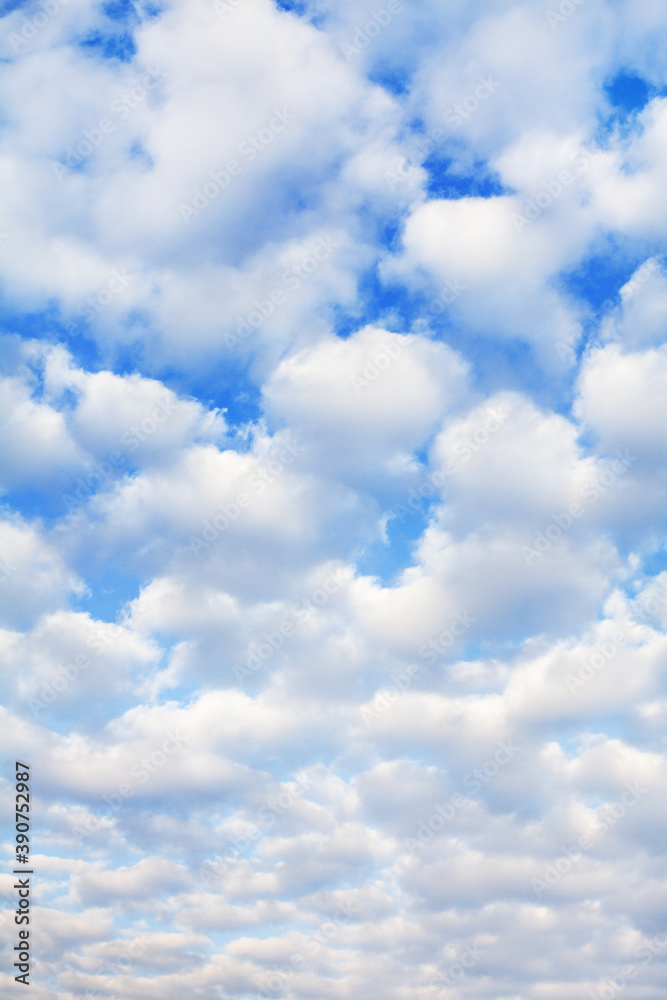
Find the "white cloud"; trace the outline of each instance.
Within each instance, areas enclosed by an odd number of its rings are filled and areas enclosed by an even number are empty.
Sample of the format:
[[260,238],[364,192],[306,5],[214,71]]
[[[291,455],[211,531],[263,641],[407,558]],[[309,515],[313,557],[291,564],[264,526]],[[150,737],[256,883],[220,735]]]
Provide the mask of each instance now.
[[288,426],[309,449],[306,460],[316,468],[357,480],[361,471],[368,477],[368,455],[373,454],[376,476],[381,477],[410,468],[413,452],[426,444],[436,424],[445,413],[458,407],[466,394],[468,369],[462,358],[446,346],[413,335],[402,336],[369,326],[345,340],[325,338],[314,347],[284,359],[264,387],[267,413],[276,424]]
[[[275,995],[411,1000],[453,976],[464,1000],[597,994],[618,958],[637,967],[636,990],[658,1000],[666,948],[643,966],[637,952],[660,932],[664,897],[657,833],[664,825],[665,718],[664,425],[664,274],[659,262],[664,221],[663,21],[657,6],[587,0],[551,28],[545,10],[524,3],[420,5],[382,13],[317,0],[289,13],[268,0],[240,0],[221,18],[210,0],[170,0],[159,13],[137,4],[129,28],[107,8],[70,0],[14,52],[10,38],[38,13],[24,6],[6,15],[1,172],[8,194],[0,221],[0,278],[7,315],[2,366],[6,506],[0,528],[0,584],[4,597],[2,749],[32,765],[31,803],[40,822],[38,923],[46,935],[34,966],[37,999],[113,989],[126,999]],[[621,70],[643,74],[652,89],[646,109],[624,116],[603,88]],[[123,60],[80,40],[129,30],[137,53]],[[464,976],[453,973],[468,948],[477,956]],[[579,859],[565,852],[592,831]],[[447,288],[447,310],[428,307]],[[531,880],[558,875],[537,893]]]
[[667,353],[664,346],[642,352],[625,352],[617,345],[611,345],[591,352],[581,372],[577,412],[583,422],[599,437],[601,446],[608,452],[618,449],[628,448],[643,462],[652,462],[651,474],[658,472],[664,460],[666,440],[665,421],[666,410],[665,389],[667,382]]
[[17,517],[5,518],[0,523],[0,551],[2,555],[1,585],[3,589],[3,625],[21,627],[36,619],[43,612],[64,607],[71,595],[84,593],[85,586],[66,564],[57,549],[52,546],[40,530],[39,525],[30,525]]

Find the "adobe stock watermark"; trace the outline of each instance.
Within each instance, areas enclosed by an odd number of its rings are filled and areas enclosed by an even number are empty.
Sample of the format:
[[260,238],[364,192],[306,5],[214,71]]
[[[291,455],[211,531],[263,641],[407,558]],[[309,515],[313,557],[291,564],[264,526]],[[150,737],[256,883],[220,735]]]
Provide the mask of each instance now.
[[[562,849],[563,853],[552,863],[547,864],[544,870],[542,879],[532,878],[530,884],[538,898],[558,884],[582,859],[584,851],[590,851],[594,845],[594,839],[587,834],[582,834],[575,844]],[[625,817],[629,809],[648,793],[636,781],[634,784],[626,783],[623,795],[617,800],[598,809],[598,822],[593,832],[601,838],[621,819]]]
[[114,814],[121,809],[125,800],[134,796],[137,790],[137,785],[142,786],[147,784],[153,775],[163,767],[171,757],[180,752],[188,741],[186,736],[167,731],[161,746],[136,762],[129,771],[128,779],[118,785],[116,791],[102,796],[107,805],[106,809],[102,811],[98,810],[96,815],[88,817],[83,826],[74,826],[71,831],[76,834],[77,842],[80,846],[84,839],[93,835],[103,827],[105,821],[109,821]]
[[252,310],[244,317],[238,315],[236,330],[225,334],[224,342],[231,350],[250,337],[289,299],[291,293],[297,290],[312,277],[340,245],[339,241],[329,235],[319,241],[315,247],[298,263],[293,265],[282,275],[280,284],[275,286],[268,294],[266,298],[254,300]]
[[382,350],[378,351],[365,365],[360,375],[354,374],[350,376],[350,382],[358,395],[365,388],[377,380],[383,372],[387,370],[390,366],[403,352],[403,347],[396,343],[384,344]]
[[[403,670],[396,670],[390,675],[393,683],[386,686],[376,692],[370,704],[362,706],[360,711],[366,727],[379,718],[406,692],[411,688],[415,680],[421,675],[424,667],[420,664],[412,664]],[[466,611],[457,615],[450,624],[449,628],[442,631],[437,637],[422,645],[419,650],[419,655],[431,664],[437,662],[438,652],[443,653],[454,644],[471,626],[476,620]]]
[[[578,502],[573,502],[568,505],[567,511],[550,515],[554,523],[547,526],[543,532],[536,532],[533,547],[522,545],[521,552],[527,565],[531,565],[535,559],[540,558],[552,549],[554,545],[572,526],[575,520],[581,517],[585,511],[585,506]],[[617,457],[594,481],[585,483],[580,489],[580,495],[589,507],[595,504],[621,476],[625,475],[631,464],[636,461],[636,457],[630,455],[628,450],[624,453],[616,451]]]
[[648,618],[653,617],[658,614],[659,611],[664,608],[667,601],[667,585],[660,583],[655,592],[648,596],[642,595],[639,602],[639,608],[630,610],[632,617],[628,617],[626,624],[631,628],[638,628],[641,624],[645,624]]
[[419,655],[431,665],[435,664],[438,658],[446,653],[470,628],[477,621],[467,610],[456,615],[447,628],[443,630],[435,637],[422,644],[418,651]]
[[413,683],[422,673],[424,668],[421,664],[411,664],[404,670],[394,670],[390,676],[393,683],[376,692],[370,705],[361,706],[360,710],[362,718],[367,726],[380,717],[399,699],[401,695],[410,689]]
[[464,291],[468,290],[468,286],[456,278],[446,280],[440,292],[440,294],[430,301],[427,308],[429,313],[436,315],[440,315],[446,311],[448,307],[456,301]]
[[597,643],[594,650],[580,666],[577,675],[567,674],[565,682],[571,694],[574,694],[583,687],[605,666],[615,657],[619,649],[626,645],[629,636],[619,630],[615,630],[610,638]]
[[[56,701],[80,675],[82,671],[86,670],[91,666],[93,661],[87,653],[80,652],[71,661],[54,674],[50,680],[42,685],[39,698],[34,697],[28,698],[28,704],[35,716],[46,709]],[[99,655],[123,633],[123,627],[107,622],[104,627],[96,630],[94,634],[89,637],[86,643],[86,648]]]
[[209,175],[210,180],[205,181],[201,187],[194,189],[189,203],[179,204],[179,212],[184,222],[189,223],[193,217],[197,216],[229,186],[233,178],[239,176],[247,165],[252,162],[273,143],[277,136],[282,133],[297,116],[284,107],[282,109],[274,108],[272,116],[265,126],[256,133],[247,136],[237,147],[236,153],[245,159],[245,163],[231,158],[224,167],[216,171],[211,171]]
[[352,43],[346,42],[340,42],[340,49],[345,58],[347,63],[351,62],[352,58],[366,49],[372,40],[378,36],[391,22],[396,14],[401,13],[404,9],[402,0],[388,0],[386,6],[378,11],[372,10],[370,20],[363,26],[356,25]]
[[[130,942],[122,942],[126,946],[126,953],[115,959],[105,959],[101,968],[97,970],[96,975],[114,978],[124,975],[129,975],[131,967],[133,962],[143,957],[150,947],[143,934]],[[93,1000],[97,997],[109,996],[94,988],[89,988],[82,995],[83,1000]]]
[[[590,991],[588,1000],[612,1000],[627,987],[630,981],[636,977],[638,970],[636,966],[631,964],[626,964],[618,974],[605,980],[601,986],[595,991]],[[638,945],[634,951],[634,957],[642,960],[642,965],[650,964],[656,956],[667,948],[667,933],[659,933],[645,943]]]
[[[323,922],[315,933],[309,936],[304,943],[304,949],[313,957],[329,942],[337,936],[341,927],[358,915],[359,909],[354,901],[349,900],[344,904],[339,904],[331,919]],[[274,970],[264,977],[264,982],[256,996],[256,1000],[268,1000],[277,994],[282,994],[295,977],[306,965],[308,956],[299,951],[289,957],[287,965]]]
[[470,969],[477,965],[487,952],[474,943],[466,943],[462,946],[457,960],[451,964],[443,971],[429,981],[429,987],[440,990],[445,989],[449,990],[456,989]]
[[[477,85],[461,100],[447,110],[444,115],[444,121],[450,129],[457,129],[475,113],[501,86],[501,82],[494,79],[492,75],[478,77]],[[424,161],[440,144],[447,136],[447,130],[437,127],[413,143],[411,151],[401,165],[396,171],[390,170],[385,171],[384,178],[392,192],[408,179],[412,168],[421,166]]]
[[482,449],[488,444],[492,436],[499,431],[506,421],[509,414],[509,410],[499,409],[488,409],[486,418],[458,440],[453,446],[454,458],[448,458],[441,468],[427,474],[418,487],[410,489],[404,501],[393,505],[387,512],[387,520],[397,518],[401,523],[414,512],[419,511],[424,503],[430,502],[446,482],[447,478],[453,475]]
[[109,453],[106,459],[94,464],[92,471],[76,479],[76,487],[72,494],[63,493],[61,498],[68,513],[81,508],[107,480],[111,478],[135,451],[153,435],[171,416],[175,410],[178,401],[165,396],[160,400],[142,420],[132,425],[121,435],[120,443],[123,447],[123,451],[117,449]]
[[304,794],[308,790],[310,783],[307,778],[297,778],[259,810],[257,824],[249,824],[244,834],[237,837],[229,837],[219,855],[221,862],[207,860],[200,866],[199,873],[205,883],[211,887],[217,884],[237,861],[249,852],[254,842],[260,839],[264,831],[271,829],[275,824]]
[[199,535],[192,535],[188,540],[193,553],[198,555],[202,549],[207,549],[234,523],[239,519],[243,510],[247,510],[258,496],[262,495],[266,489],[284,474],[288,466],[306,450],[292,441],[280,446],[277,455],[267,461],[266,466],[260,467],[257,472],[250,475],[248,482],[253,495],[243,490],[236,494],[233,500],[224,501],[218,504],[219,513],[202,522],[202,529]]
[[573,170],[562,169],[556,177],[541,182],[542,190],[533,197],[525,200],[522,213],[514,212],[511,217],[515,231],[519,233],[527,226],[531,225],[541,217],[546,210],[566,192],[575,181],[576,176],[587,169],[590,161],[588,155],[582,150],[577,150],[572,156],[570,160]]
[[[449,800],[437,806],[428,818],[420,822],[414,838],[409,837],[404,839],[404,845],[407,850],[412,851],[431,843],[435,836],[442,832],[446,824],[451,821],[459,810],[468,806],[470,801],[457,791]],[[500,741],[494,755],[466,774],[462,782],[465,789],[472,794],[479,792],[486,785],[523,749],[514,745],[511,741]]]
[[126,266],[120,270],[116,269],[112,270],[111,275],[105,284],[95,292],[88,296],[77,305],[74,311],[76,315],[82,318],[78,321],[71,321],[65,328],[68,334],[74,335],[83,323],[89,324],[114,301],[116,297],[124,292],[132,281],[136,280],[136,276],[128,275]]
[[72,171],[76,169],[100,147],[108,135],[114,132],[119,121],[125,121],[135,109],[142,105],[148,95],[164,78],[165,74],[156,67],[147,71],[140,79],[114,99],[110,105],[110,110],[116,119],[105,116],[99,119],[96,126],[83,130],[81,138],[73,145],[68,145],[60,161],[52,162],[51,167],[59,181],[64,180]]
[[[580,666],[576,674],[567,673],[565,682],[571,694],[574,694],[583,687],[604,667],[613,660],[619,649],[623,648],[631,637],[620,629],[616,629],[610,637],[596,644],[593,651]],[[667,598],[667,587],[661,584],[657,594],[647,598],[643,598],[639,610],[633,613],[634,621],[628,618],[625,623],[627,628],[636,629],[650,617],[658,613]]]
[[18,565],[10,561],[9,557],[5,556],[5,557],[0,558],[0,585],[7,583],[18,569]]
[[316,613],[330,600],[331,596],[341,590],[348,578],[342,571],[328,575],[322,582],[320,586],[315,588],[310,595],[301,597],[300,601],[290,614],[276,629],[263,635],[263,642],[252,644],[243,664],[234,664],[233,670],[238,681],[242,681],[255,674],[272,659],[273,655],[284,646],[286,641],[296,635],[299,627],[311,614]]
[[214,0],[212,5],[220,20],[224,20],[243,4],[244,0]]
[[494,80],[492,76],[479,76],[477,85],[463,100],[452,107],[445,114],[445,121],[453,129],[458,128],[476,112],[482,104],[490,98],[502,86],[499,81]]
[[41,31],[60,11],[62,7],[68,4],[71,0],[41,0],[38,11],[28,18],[24,19],[21,27],[20,34],[10,33],[9,40],[15,54],[20,53],[23,47],[28,47]]
[[453,446],[452,450],[457,461],[448,461],[443,468],[444,474],[452,474],[457,467],[466,463],[477,453],[488,444],[492,436],[500,430],[506,421],[509,414],[509,410],[489,408],[486,418],[470,431],[462,436]]
[[586,0],[562,0],[556,10],[551,8],[545,12],[546,19],[552,31],[559,25],[567,20]]

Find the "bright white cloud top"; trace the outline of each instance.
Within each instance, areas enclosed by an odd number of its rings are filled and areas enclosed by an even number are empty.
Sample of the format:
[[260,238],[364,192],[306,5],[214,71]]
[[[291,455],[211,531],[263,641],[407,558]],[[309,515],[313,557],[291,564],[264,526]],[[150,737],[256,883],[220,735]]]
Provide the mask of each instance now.
[[[32,995],[35,1000],[591,1000],[657,1000],[664,995],[667,943],[665,924],[667,489],[667,16],[658,3],[597,0],[347,4],[253,0],[7,0],[3,6],[0,250],[2,481],[0,529],[3,791],[12,799],[14,759],[32,764]],[[14,876],[3,875],[3,991],[13,996]]]

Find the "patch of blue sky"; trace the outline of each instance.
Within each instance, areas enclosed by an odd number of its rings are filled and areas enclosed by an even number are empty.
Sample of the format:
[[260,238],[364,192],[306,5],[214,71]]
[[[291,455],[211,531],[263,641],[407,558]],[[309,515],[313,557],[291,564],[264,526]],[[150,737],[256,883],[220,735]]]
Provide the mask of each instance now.
[[43,340],[47,343],[58,343],[70,351],[76,364],[88,371],[97,371],[111,363],[115,375],[124,376],[142,370],[147,377],[158,378],[180,396],[193,396],[212,408],[227,408],[226,419],[231,426],[241,426],[261,417],[261,391],[249,374],[250,361],[246,355],[235,355],[222,346],[220,360],[195,369],[167,363],[156,364],[150,356],[150,331],[139,312],[127,314],[125,324],[129,332],[128,341],[120,340],[113,345],[113,357],[106,357],[94,335],[94,326],[81,319],[62,316],[56,304],[36,312],[20,312],[0,302],[0,325],[5,332],[18,334],[25,340]]
[[399,64],[390,64],[377,67],[379,66],[374,67],[368,75],[368,79],[373,83],[378,85],[392,94],[400,97],[406,95],[409,90],[412,77],[412,72],[410,68]]
[[401,572],[415,562],[414,551],[428,524],[431,502],[425,501],[416,509],[406,507],[406,503],[400,505],[404,508],[398,511],[396,517],[391,517],[386,526],[386,541],[379,539],[364,548],[355,558],[358,574],[376,577],[385,586],[395,585]]
[[105,32],[97,30],[91,33],[79,42],[79,46],[85,51],[89,51],[93,54],[100,54],[103,58],[111,60],[115,59],[121,62],[131,62],[137,51],[135,42],[132,34],[126,31],[112,32]]
[[595,319],[599,319],[620,302],[620,289],[630,278],[636,269],[646,258],[646,254],[636,253],[629,259],[627,248],[622,248],[611,241],[601,252],[594,251],[580,262],[574,269],[561,275],[561,282],[566,291],[590,306]]
[[[324,865],[318,870],[298,867],[295,863],[292,852],[288,850],[284,856],[278,851],[272,852],[271,861],[274,866],[291,868],[290,886],[294,898],[319,892],[358,888],[359,883],[370,882],[373,877],[378,878],[384,867],[384,861],[375,861],[367,857],[359,856],[350,858],[345,868],[345,862],[341,857],[327,869]],[[277,962],[278,968],[283,963]]]
[[302,17],[307,11],[307,4],[298,0],[275,0],[277,8],[282,11],[294,13]]
[[646,106],[655,90],[646,80],[630,70],[622,70],[604,85],[604,92],[609,103],[615,110],[618,115],[629,115],[638,113]]
[[[274,0],[276,6],[278,10],[286,14],[301,18],[317,29],[320,30],[325,30],[330,16],[329,12],[319,3],[319,0]],[[223,0],[223,2],[228,2],[228,0]]]
[[93,370],[107,367],[122,376],[141,370],[148,377],[155,377],[155,371],[159,369],[151,355],[150,345],[153,331],[145,313],[139,309],[131,309],[117,322],[118,328],[123,327],[123,336],[113,340],[103,339],[96,334],[95,323],[81,317],[92,310],[85,298],[72,317],[64,316],[62,323],[68,348],[81,367]]
[[27,7],[32,0],[4,0],[0,4],[0,18],[6,16],[23,7]]
[[[569,412],[570,402],[562,397],[563,384],[544,364],[531,344],[519,338],[499,339],[490,328],[487,336],[473,334],[453,318],[452,303],[444,300],[451,297],[451,289],[434,285],[428,290],[414,289],[397,282],[382,282],[376,263],[359,275],[355,307],[333,307],[332,323],[335,333],[344,340],[365,324],[377,324],[397,333],[406,334],[417,328],[422,335],[431,331],[435,339],[441,340],[475,362],[471,368],[471,379],[475,388],[489,393],[503,390],[528,391],[542,404],[561,408],[562,413]],[[392,251],[398,247],[398,227],[387,225],[379,240],[380,245]],[[473,294],[465,289],[461,294]]]
[[[66,700],[72,693],[76,694],[76,687],[79,682],[76,678],[66,690],[62,698],[56,698],[52,704],[46,704],[43,692],[39,687],[35,692],[36,701],[45,703],[45,707],[34,712],[29,701],[21,713],[33,719],[36,723],[62,735],[67,736],[75,729],[88,735],[97,735],[110,720],[120,717],[136,705],[136,693],[129,689],[123,694],[106,691],[100,694],[88,693],[85,699],[85,709],[78,698],[75,704],[68,705]],[[89,674],[105,669],[99,665],[96,656],[84,646],[60,665],[64,667],[74,660],[75,656],[86,655],[89,659],[89,666],[82,671]],[[56,680],[59,676],[58,668],[54,667],[53,674],[45,679],[46,686]]]
[[102,12],[109,20],[124,24],[129,27],[138,25],[142,20],[156,18],[166,9],[165,5],[154,0],[120,0],[109,0],[101,6]]
[[524,392],[541,405],[548,405],[560,412],[560,406],[566,407],[562,400],[563,385],[554,371],[545,366],[540,354],[533,345],[520,338],[499,339],[493,336],[491,329],[488,336],[472,335],[465,329],[455,325],[448,329],[442,339],[472,361],[470,376],[472,388],[490,395],[502,391]]
[[70,603],[72,610],[87,613],[96,620],[114,623],[120,618],[127,604],[138,597],[142,583],[139,574],[102,560],[84,558],[86,566],[75,566],[76,570],[83,575],[88,589],[85,594],[71,596]]
[[[114,929],[118,936],[118,941],[121,945],[125,942],[129,945],[146,933],[157,933],[164,930],[164,918],[151,914],[148,909],[141,917],[141,929],[138,933],[136,928],[137,918],[136,912],[130,907],[126,913],[118,907],[114,914]],[[137,863],[136,851],[127,854],[125,863],[120,859],[124,856],[118,854],[115,848],[113,854],[114,867],[118,867],[123,863],[129,865]],[[120,937],[121,931],[133,931],[133,936],[125,938]],[[141,956],[132,959],[133,963],[140,964]],[[205,944],[203,951],[208,950]]]
[[237,758],[242,764],[270,774],[275,780],[285,782],[296,781],[295,776],[312,762],[319,762],[329,767],[335,768],[340,754],[340,746],[335,734],[313,723],[304,724],[300,734],[296,734],[292,746],[284,746],[274,753],[267,753],[266,749],[244,747],[242,756],[237,752]]
[[[575,759],[589,741],[590,734],[595,734],[601,743],[603,739],[626,739],[631,725],[631,717],[618,714],[597,713],[586,710],[586,731],[582,734],[582,721],[576,714],[578,696],[587,697],[585,687],[576,690],[571,696],[571,702],[562,703],[561,714],[558,718],[537,717],[528,730],[537,740],[549,739],[559,743],[569,759]],[[595,809],[608,797],[603,793],[592,794],[585,801],[587,807]],[[572,675],[576,674],[579,665],[573,664]],[[569,695],[565,680],[563,680],[563,691]],[[567,715],[568,712],[574,713],[570,719]]]
[[653,551],[645,555],[642,564],[642,569],[647,578],[651,578],[657,576],[661,573],[667,571],[667,543],[663,542],[660,546],[657,551]]
[[621,242],[611,237],[604,237],[573,270],[562,273],[554,284],[569,295],[585,304],[589,312],[589,319],[584,323],[583,335],[575,349],[577,361],[581,360],[590,343],[596,339],[600,322],[608,312],[620,303],[620,289],[629,281],[633,274],[649,257],[662,252],[661,246],[625,241]]
[[52,162],[52,169],[56,170],[58,167],[62,169],[62,173],[58,169],[58,177],[61,179],[70,175],[77,174],[86,174],[89,168],[94,168],[94,160],[87,157],[80,157],[71,144],[63,151],[59,154],[58,159],[54,158]]
[[8,303],[0,291],[0,329],[6,333],[17,334],[25,340],[41,340],[47,343],[61,343],[72,352],[83,367],[93,368],[100,362],[98,346],[85,333],[85,324],[78,325],[71,333],[67,328],[70,322],[62,317],[58,303],[54,301],[47,306],[40,309],[22,311]]
[[655,96],[664,96],[667,92],[667,87],[659,88],[648,82],[640,76],[631,71],[622,71],[606,83],[603,90],[607,103],[599,111],[599,122],[595,137],[597,144],[604,148],[612,136],[619,134],[623,136],[630,134],[638,128],[637,117]]
[[[116,843],[110,853],[115,860],[125,859],[126,864],[135,864],[143,848],[155,845],[161,835],[152,828],[156,815],[190,817],[192,813],[192,803],[175,801],[168,788],[158,789],[150,779],[142,783],[137,775],[130,774],[134,767],[141,768],[141,760],[150,756],[168,738],[169,726],[161,733],[155,733],[153,749],[149,747],[129,765],[124,775],[115,784],[110,782],[108,786],[100,785],[99,797],[79,793],[79,800],[89,805],[97,817],[114,819],[121,833],[131,832],[131,847],[125,849]],[[124,798],[121,805],[112,810],[111,803],[106,802],[102,796],[118,796],[118,786],[125,783],[132,787],[134,794]],[[105,847],[104,830],[85,839],[90,846],[94,845],[101,849]],[[166,767],[177,760],[178,753],[167,758]],[[186,743],[180,753],[189,751]],[[179,733],[178,727],[174,727],[175,735]],[[193,791],[191,799],[196,798]]]
[[160,377],[168,387],[185,396],[192,395],[210,409],[225,409],[225,420],[232,431],[240,429],[251,423],[256,423],[263,416],[261,389],[249,371],[250,360],[245,356],[237,356],[223,347],[221,359],[216,363],[212,363],[208,372],[202,364],[194,373],[184,372],[175,367],[166,369],[161,372]]
[[[286,930],[295,933],[300,933],[307,937],[317,933],[321,923],[330,919],[330,915],[325,913],[319,919],[315,918],[310,922],[293,917],[281,917],[278,912],[274,916],[264,918],[265,922],[255,926],[249,926],[243,929],[243,938],[261,941]],[[206,926],[206,933],[220,954],[238,938],[238,929],[223,930],[213,926]],[[234,990],[234,1000],[256,1000],[264,994],[256,987],[253,991]],[[212,887],[216,887],[223,892],[227,881],[231,881],[234,861],[229,870],[217,883],[213,882]],[[286,970],[289,966],[285,959],[275,959],[275,970]],[[302,967],[305,971],[309,964],[307,949],[297,948],[296,953],[301,953],[306,960]],[[197,889],[206,890],[206,883],[200,874],[196,876]],[[218,987],[222,992],[222,1000],[226,1000],[230,997],[229,988],[222,985]],[[274,966],[266,967],[262,981],[270,979]],[[253,855],[243,852],[240,862]],[[331,916],[336,912],[336,907],[331,906]],[[311,963],[316,964],[314,955]]]
[[429,197],[452,200],[469,197],[490,198],[501,196],[512,192],[502,185],[499,177],[488,169],[488,165],[482,161],[477,161],[472,171],[465,173],[458,172],[453,167],[453,158],[442,155],[436,151],[431,151],[421,164],[428,177],[426,190]]
[[[611,713],[596,713],[592,711],[587,712],[586,721],[587,725],[602,734],[609,740],[619,740],[625,742],[633,739],[632,734],[635,725],[632,715],[634,707],[625,712]],[[571,696],[576,699],[577,691]],[[579,722],[579,734],[581,731],[581,722]],[[602,801],[609,797],[603,796]],[[603,667],[600,673],[605,673]]]
[[[664,543],[660,543],[661,547],[657,549],[657,540],[667,535],[667,508],[661,513],[653,514],[650,526],[643,520],[636,520],[626,515],[609,525],[609,529],[613,534],[614,546],[625,565],[630,566],[636,557],[641,558],[641,572],[650,577],[667,568],[662,552]],[[643,467],[638,474],[650,477],[653,466],[650,459],[643,462]],[[633,575],[631,579],[624,584],[618,584],[627,590],[629,596],[636,597],[632,582],[637,576]],[[616,489],[618,493],[626,489],[627,484],[621,478],[618,487],[614,483],[609,489],[610,494]],[[605,457],[612,459],[616,457],[616,450],[611,450]],[[622,455],[629,451],[633,455],[633,448],[618,450]],[[628,475],[632,476],[638,466],[631,466]],[[601,454],[598,448],[595,453]]]
[[562,273],[554,284],[569,295],[585,304],[589,314],[583,325],[583,335],[575,349],[576,358],[578,363],[591,343],[596,340],[601,320],[621,302],[620,291],[636,271],[649,257],[662,253],[662,246],[627,241],[622,243],[610,237],[591,249],[588,255],[571,270]]
[[40,519],[46,528],[50,528],[63,519],[69,511],[63,498],[76,489],[76,478],[64,470],[55,474],[50,480],[48,490],[42,486],[26,486],[6,488],[2,500],[2,506],[8,511],[18,511],[28,521]]
[[122,21],[130,21],[137,22],[139,19],[134,0],[110,0],[102,5],[102,10],[105,16],[111,20]]
[[154,161],[141,142],[136,141],[131,144],[129,151],[129,159],[141,161],[146,169],[152,169],[154,165]]
[[419,316],[422,310],[421,303],[423,296],[415,293],[400,283],[384,283],[379,275],[377,264],[373,264],[359,275],[357,287],[357,295],[354,307],[335,307],[332,311],[332,320],[336,334],[344,339],[367,324],[387,325],[392,332],[403,333],[409,332],[413,323]]
[[[177,701],[182,704],[191,703],[203,691],[241,687],[247,696],[255,698],[266,681],[269,672],[263,669],[240,681],[235,671],[235,666],[245,664],[251,651],[255,651],[257,646],[261,644],[261,638],[233,658],[227,651],[221,652],[219,661],[216,666],[203,669],[193,669],[188,673],[184,672],[171,682],[167,683],[167,676],[163,677],[162,698]],[[166,651],[172,647],[173,636],[159,630],[154,630],[152,634],[155,639]],[[163,656],[163,667],[166,667],[168,652]]]

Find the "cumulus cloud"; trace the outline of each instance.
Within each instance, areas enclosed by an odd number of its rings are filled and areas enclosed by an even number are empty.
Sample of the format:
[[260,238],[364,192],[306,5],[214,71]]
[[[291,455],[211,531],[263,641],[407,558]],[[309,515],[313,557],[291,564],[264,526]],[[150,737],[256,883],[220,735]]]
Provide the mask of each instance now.
[[[627,981],[648,1000],[661,996],[667,940],[662,932],[665,747],[665,526],[664,13],[653,3],[566,3],[539,10],[526,2],[346,5],[238,0],[117,4],[54,1],[4,12],[1,173],[8,195],[0,216],[2,491],[0,555],[3,753],[30,764],[33,864],[40,880],[32,974],[37,1000],[103,994],[114,998],[339,997],[403,1000],[438,992],[471,1000],[620,995]],[[3,900],[13,899],[13,877],[2,876]]]

